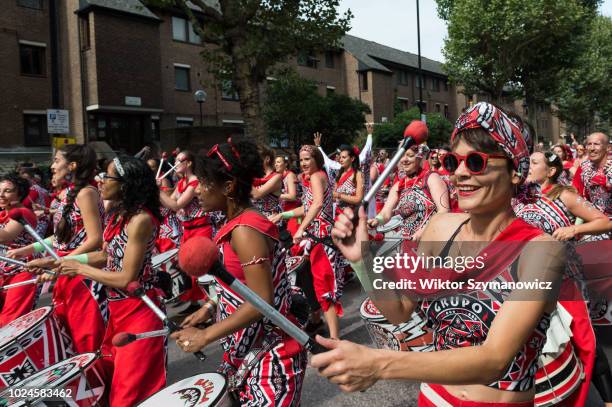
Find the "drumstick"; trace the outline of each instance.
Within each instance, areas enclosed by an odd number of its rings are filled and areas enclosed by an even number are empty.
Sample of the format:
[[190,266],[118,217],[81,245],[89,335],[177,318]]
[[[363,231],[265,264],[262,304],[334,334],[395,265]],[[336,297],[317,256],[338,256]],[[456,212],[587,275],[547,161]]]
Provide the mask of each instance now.
[[115,335],[112,339],[112,344],[117,347],[121,347],[129,344],[137,340],[168,335],[169,331],[167,328],[160,330],[152,331],[136,334],[124,332],[121,332]]
[[[21,267],[28,268],[27,263],[26,263],[22,261],[3,256],[0,256],[0,261],[1,261]],[[53,275],[57,274],[55,272],[49,269],[43,268],[43,272],[47,274]]]
[[[143,288],[137,281],[133,281],[127,285],[127,291],[131,296],[138,297],[166,324],[170,332],[176,332],[182,329],[174,322],[168,319],[167,315],[147,296]],[[193,354],[201,361],[206,361],[206,356],[202,351],[198,351]]]
[[60,261],[60,258],[53,250],[44,240],[32,227],[24,215],[24,208],[15,208],[8,212],[10,217],[22,224],[25,229],[36,241],[42,245],[49,255],[55,259],[55,260]]
[[156,175],[156,179],[159,178],[160,172],[167,154],[163,153],[161,158],[159,164]]
[[163,179],[173,171],[174,171],[177,166],[181,163],[181,161],[177,161],[169,170],[160,177],[157,179],[159,180]]
[[36,279],[31,279],[33,280],[29,280],[8,285],[0,287],[0,290],[7,290],[11,288],[27,285],[34,284],[36,284],[38,280]]

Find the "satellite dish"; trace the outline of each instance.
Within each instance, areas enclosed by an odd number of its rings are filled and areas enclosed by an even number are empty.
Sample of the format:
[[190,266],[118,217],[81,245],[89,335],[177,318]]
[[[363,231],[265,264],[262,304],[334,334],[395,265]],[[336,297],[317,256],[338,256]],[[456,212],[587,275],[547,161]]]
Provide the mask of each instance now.
[[195,90],[194,97],[196,102],[201,103],[205,102],[207,97],[207,93],[203,90],[197,90],[196,92]]

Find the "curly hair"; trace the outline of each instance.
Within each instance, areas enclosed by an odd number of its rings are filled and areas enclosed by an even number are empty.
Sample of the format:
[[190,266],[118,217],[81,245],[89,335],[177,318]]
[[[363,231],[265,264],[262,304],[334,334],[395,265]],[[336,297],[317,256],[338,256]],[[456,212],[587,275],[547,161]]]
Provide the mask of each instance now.
[[218,150],[231,167],[229,171],[216,153],[208,157],[198,157],[194,171],[199,180],[205,180],[217,186],[221,185],[227,181],[236,181],[236,190],[233,198],[238,203],[244,205],[249,205],[253,179],[264,176],[263,162],[256,145],[249,141],[244,140],[231,144],[226,143],[218,145]]
[[74,181],[74,187],[69,189],[66,198],[66,205],[63,207],[61,219],[55,231],[55,234],[58,242],[63,243],[69,242],[72,237],[73,231],[69,221],[68,221],[70,214],[75,208],[74,204],[79,192],[91,183],[96,173],[97,165],[97,159],[95,151],[89,145],[77,144],[63,146],[58,152],[61,153],[68,162],[74,162],[78,165],[73,175]]
[[9,182],[13,184],[15,188],[18,195],[20,201],[22,201],[28,196],[30,189],[30,183],[16,172],[10,172],[0,176],[0,182]]
[[123,175],[116,173],[120,180],[120,192],[121,196],[116,208],[117,212],[124,220],[128,220],[140,210],[144,208],[151,212],[157,220],[161,220],[159,190],[155,179],[155,175],[148,166],[145,161],[131,156],[121,155],[118,159],[124,171]]

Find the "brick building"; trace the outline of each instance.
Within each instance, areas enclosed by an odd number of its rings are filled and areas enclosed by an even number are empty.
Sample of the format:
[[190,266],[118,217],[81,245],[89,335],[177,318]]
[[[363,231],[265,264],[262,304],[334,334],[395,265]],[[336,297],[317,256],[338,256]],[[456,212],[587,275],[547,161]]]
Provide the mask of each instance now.
[[[204,46],[180,10],[147,8],[138,0],[6,0],[0,19],[0,117],[0,148],[25,147],[30,150],[37,148],[49,151],[50,138],[47,132],[45,111],[49,108],[68,109],[70,116],[70,133],[80,141],[105,141],[115,149],[133,152],[145,143],[157,141],[176,128],[192,126],[221,127],[242,125],[239,100],[229,81],[218,81],[209,74],[199,54]],[[343,38],[342,48],[315,55],[302,51],[288,62],[303,76],[315,81],[321,94],[336,92],[360,99],[372,108],[366,121],[381,122],[392,119],[395,111],[415,106],[419,98],[418,64],[416,55],[348,35]],[[423,105],[426,112],[439,112],[454,121],[460,109],[455,88],[448,85],[440,63],[424,58]],[[193,97],[196,90],[204,90],[207,94],[206,101],[199,105]]]

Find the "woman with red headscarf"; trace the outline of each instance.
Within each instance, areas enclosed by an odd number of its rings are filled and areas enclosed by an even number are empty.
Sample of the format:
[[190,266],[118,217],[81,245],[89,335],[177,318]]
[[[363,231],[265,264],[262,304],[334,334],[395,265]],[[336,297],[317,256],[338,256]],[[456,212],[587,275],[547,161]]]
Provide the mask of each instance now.
[[[434,216],[426,227],[416,252],[424,257],[431,256],[457,261],[468,256],[480,256],[483,267],[474,265],[461,272],[441,267],[430,270],[417,269],[401,275],[413,279],[417,288],[406,290],[385,290],[384,297],[371,296],[376,306],[392,324],[408,321],[414,311],[427,320],[434,332],[434,352],[400,352],[370,348],[345,341],[332,341],[317,336],[317,341],[331,351],[313,356],[311,364],[345,391],[364,390],[383,378],[422,381],[419,406],[453,405],[526,407],[533,405],[538,356],[544,345],[550,316],[557,302],[553,295],[537,297],[539,290],[530,290],[527,298],[524,291],[510,288],[500,291],[492,288],[476,289],[467,284],[454,291],[419,288],[419,280],[438,277],[444,282],[459,283],[473,277],[484,283],[495,281],[508,287],[516,286],[518,282],[546,281],[555,286],[563,273],[563,247],[538,229],[515,217],[511,205],[512,198],[521,188],[529,169],[529,152],[523,125],[493,105],[481,102],[466,111],[457,121],[452,138],[452,151],[442,160],[458,189],[459,207],[466,213],[445,213]],[[353,262],[364,288],[370,292],[373,288],[362,261],[361,243],[367,240],[366,215],[360,210],[358,227],[353,226],[354,213],[348,209],[338,219],[332,232],[335,241],[342,253]]]

